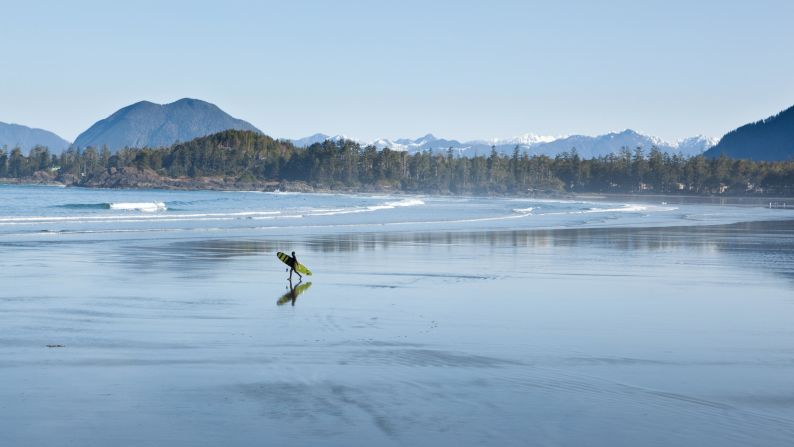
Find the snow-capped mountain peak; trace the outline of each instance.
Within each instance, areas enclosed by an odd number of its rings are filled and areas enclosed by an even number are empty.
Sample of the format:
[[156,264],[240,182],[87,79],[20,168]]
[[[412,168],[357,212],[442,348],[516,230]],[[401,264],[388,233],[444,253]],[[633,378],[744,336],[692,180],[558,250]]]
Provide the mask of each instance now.
[[703,135],[697,135],[697,136],[680,139],[675,144],[676,149],[686,154],[698,154],[704,152],[717,144],[720,139],[716,137],[707,137]]
[[[384,138],[380,138],[368,144],[374,146],[379,150],[386,148],[397,151],[403,151],[407,150],[406,144],[400,143],[397,141],[393,141]],[[398,141],[405,141],[404,139]]]
[[[618,152],[624,148],[633,149],[640,146],[648,152],[652,146],[664,152],[678,152],[688,155],[698,155],[714,145],[719,140],[700,135],[682,139],[674,143],[669,143],[658,137],[644,134],[630,129],[625,129],[596,136],[577,135],[563,136],[552,136],[529,133],[510,138],[495,138],[487,140],[472,140],[462,142],[458,140],[439,138],[429,133],[416,139],[402,138],[393,140],[385,138],[381,138],[368,142],[357,140],[362,146],[371,145],[380,150],[387,148],[391,150],[413,153],[432,150],[437,152],[452,149],[459,155],[487,154],[494,148],[501,153],[512,154],[516,147],[532,155],[547,155],[553,157],[563,152],[569,152],[575,148],[580,156],[586,158],[598,157]],[[293,141],[296,146],[306,146],[327,140],[337,141],[351,139],[343,135],[329,136],[323,134],[317,134]]]
[[336,142],[337,141],[350,140],[347,136],[339,134],[331,136],[323,133],[316,133],[310,136],[302,138],[290,140],[295,146],[300,147],[307,147],[312,145],[316,143],[321,143],[328,140]]
[[493,145],[503,145],[507,144],[531,146],[535,145],[535,144],[551,142],[561,138],[565,138],[567,136],[562,136],[539,135],[531,133],[527,133],[511,138],[493,138],[489,140],[483,140]]

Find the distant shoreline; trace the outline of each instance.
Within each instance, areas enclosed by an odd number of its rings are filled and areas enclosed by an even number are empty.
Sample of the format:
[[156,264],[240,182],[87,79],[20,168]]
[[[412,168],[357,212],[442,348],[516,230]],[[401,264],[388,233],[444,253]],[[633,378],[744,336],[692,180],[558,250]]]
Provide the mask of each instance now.
[[201,191],[244,191],[338,194],[385,193],[397,195],[422,195],[446,197],[454,196],[469,197],[504,197],[550,199],[612,201],[618,200],[629,201],[656,201],[674,204],[691,203],[712,203],[738,205],[759,206],[771,203],[778,207],[784,203],[794,209],[794,196],[734,195],[670,194],[641,194],[602,192],[567,192],[537,191],[524,194],[495,194],[487,195],[465,194],[443,194],[427,192],[409,192],[387,187],[353,188],[333,188],[310,185],[304,182],[288,181],[266,181],[242,182],[216,177],[190,178],[162,178],[158,181],[115,185],[91,184],[70,184],[51,178],[35,178],[0,178],[0,185],[43,186],[94,189],[125,189],[130,190],[139,189]]
[[349,187],[337,188],[314,186],[302,181],[271,180],[241,181],[230,178],[216,177],[177,178],[144,176],[139,177],[127,176],[119,179],[107,178],[96,181],[91,180],[83,183],[61,181],[55,177],[0,178],[0,185],[43,186],[94,189],[146,189],[200,191],[250,191],[273,192],[326,193],[377,193],[410,194],[406,192],[387,187],[353,188]]

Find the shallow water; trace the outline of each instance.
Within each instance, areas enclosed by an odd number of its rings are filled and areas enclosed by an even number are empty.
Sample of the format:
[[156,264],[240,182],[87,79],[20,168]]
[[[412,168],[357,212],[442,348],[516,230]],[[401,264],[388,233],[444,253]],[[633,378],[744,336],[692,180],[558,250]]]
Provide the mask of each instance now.
[[[70,190],[3,187],[3,217],[27,223],[0,226],[0,328],[0,445],[453,445],[790,445],[794,435],[794,229],[787,210],[696,204],[586,203],[411,197],[269,195],[250,193]],[[182,220],[168,224],[181,231],[163,231],[161,218],[144,217],[118,226],[116,216],[260,212],[299,213],[304,224],[291,227],[281,218],[263,228],[241,217],[223,221]],[[292,302],[277,251],[294,251],[315,273],[310,286]],[[113,210],[109,203],[165,203],[165,211]],[[307,216],[309,209],[368,210],[328,216]],[[588,220],[585,208],[607,209],[601,221]],[[558,213],[547,216],[512,209],[531,207]],[[207,205],[176,205],[177,197]],[[78,203],[103,205],[92,208],[62,207]],[[21,221],[40,216],[47,221]]]
[[167,237],[294,236],[298,235],[373,232],[390,232],[552,229],[564,228],[680,226],[788,219],[793,210],[706,203],[642,203],[596,200],[573,200],[367,195],[196,191],[132,190],[111,190],[0,185],[0,195],[3,205],[0,211],[0,241],[41,240],[59,240],[76,237],[109,239]]

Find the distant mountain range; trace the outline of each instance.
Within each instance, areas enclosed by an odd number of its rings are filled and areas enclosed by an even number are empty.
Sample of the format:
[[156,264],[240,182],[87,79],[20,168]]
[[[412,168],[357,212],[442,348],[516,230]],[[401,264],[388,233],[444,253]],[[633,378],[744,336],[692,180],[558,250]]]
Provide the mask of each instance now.
[[[452,148],[455,153],[466,156],[478,154],[487,155],[494,146],[499,153],[511,154],[517,145],[522,152],[526,151],[531,155],[543,155],[554,156],[565,151],[571,151],[574,147],[582,158],[592,158],[619,152],[624,146],[632,150],[639,146],[648,151],[654,146],[665,152],[672,153],[681,153],[688,156],[701,154],[716,143],[716,139],[702,136],[687,138],[674,143],[669,143],[657,137],[649,136],[628,129],[623,131],[596,136],[575,135],[560,137],[543,136],[527,134],[507,139],[461,141],[438,138],[431,134],[415,139],[406,138],[391,140],[382,138],[372,141],[357,141],[362,145],[372,144],[379,149],[387,148],[412,153],[429,150],[444,151]],[[330,136],[323,134],[315,134],[309,137],[293,140],[293,144],[302,147],[327,140],[351,139],[343,135]]]
[[706,157],[718,157],[723,154],[733,159],[749,159],[757,161],[790,160],[794,159],[794,106],[793,106],[769,118],[742,126],[728,133],[712,148],[705,153]]
[[[626,146],[631,150],[639,146],[648,151],[654,146],[665,152],[678,153],[689,156],[703,154],[712,158],[724,154],[730,157],[758,160],[794,160],[794,106],[769,118],[742,126],[730,132],[719,140],[700,135],[671,143],[630,129],[594,136],[579,135],[561,136],[549,136],[525,134],[513,138],[463,141],[441,138],[428,134],[418,138],[378,139],[371,141],[356,140],[343,135],[332,136],[320,133],[291,141],[298,147],[305,147],[328,140],[350,140],[366,145],[413,153],[431,150],[439,152],[451,149],[462,156],[487,155],[494,146],[499,153],[512,154],[516,146],[531,155],[544,155],[553,156],[575,148],[581,157],[590,158],[616,153]],[[164,105],[143,101],[122,108],[80,134],[72,145],[82,149],[91,146],[98,148],[106,146],[113,151],[126,147],[163,147],[229,129],[261,131],[249,123],[231,116],[213,104],[195,99],[184,98],[172,103]],[[68,141],[49,131],[0,122],[0,147],[6,146],[9,150],[19,146],[26,154],[35,145],[47,146],[55,154],[71,146]]]
[[0,122],[0,147],[6,146],[8,151],[18,146],[25,155],[34,147],[38,145],[48,147],[51,152],[59,153],[69,147],[70,143],[64,139],[52,132],[41,129],[33,128],[16,124],[11,124]]
[[106,146],[113,152],[126,147],[160,147],[169,146],[178,141],[187,141],[203,136],[230,129],[255,131],[261,134],[261,131],[249,123],[232,117],[213,104],[196,99],[184,98],[172,103],[162,105],[146,101],[142,101],[120,109],[108,117],[99,121],[78,136],[74,143],[77,148],[93,147],[98,148]]

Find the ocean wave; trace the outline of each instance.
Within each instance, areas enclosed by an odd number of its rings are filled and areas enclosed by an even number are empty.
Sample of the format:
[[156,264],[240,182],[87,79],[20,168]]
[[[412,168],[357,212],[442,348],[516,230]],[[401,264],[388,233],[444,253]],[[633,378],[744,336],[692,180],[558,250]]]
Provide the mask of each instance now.
[[677,207],[668,207],[645,205],[624,204],[617,207],[613,206],[604,208],[596,207],[592,207],[584,209],[572,211],[552,212],[538,214],[541,215],[571,215],[582,214],[605,213],[633,213],[656,212],[665,212],[677,210]]
[[246,212],[211,213],[162,214],[162,213],[139,215],[132,214],[114,215],[109,214],[89,215],[61,216],[18,216],[0,217],[0,225],[5,225],[39,223],[70,222],[76,223],[87,222],[93,223],[126,221],[127,222],[147,222],[155,220],[159,221],[176,220],[186,221],[187,220],[227,220],[274,217],[280,215],[281,211],[248,211]]
[[373,210],[362,208],[345,208],[347,209],[327,210],[311,210],[306,212],[306,215],[311,216],[328,216],[359,213],[373,211]]
[[164,211],[168,209],[165,203],[161,202],[120,202],[116,203],[71,203],[59,205],[54,205],[54,207],[59,208],[82,210],[99,209],[106,209],[130,211],[138,211],[147,212]]
[[596,202],[592,202],[579,200],[565,199],[556,199],[534,198],[511,198],[505,200],[512,202],[538,203],[557,204],[596,204]]
[[56,208],[75,209],[110,209],[110,203],[68,203],[70,204],[52,205]]
[[109,203],[71,203],[58,205],[54,205],[55,208],[76,209],[107,209],[131,211],[141,211],[145,212],[164,211],[168,209],[165,203],[161,202],[140,202],[128,203],[122,202],[116,203],[113,202]]
[[534,207],[528,207],[526,208],[516,208],[512,209],[512,212],[519,214],[526,214],[531,213],[534,209]]
[[330,209],[312,209],[306,212],[308,216],[327,216],[347,214],[352,214],[370,212],[397,208],[402,207],[407,207],[420,206],[426,204],[422,199],[415,198],[402,199],[404,200],[383,202],[378,204],[361,207],[357,207]]
[[117,203],[110,203],[109,208],[113,210],[134,211],[149,212],[166,211],[167,209],[165,203],[161,202],[121,202]]
[[317,208],[313,209],[309,208],[311,209],[301,210],[308,216],[329,216],[341,214],[347,214],[365,211],[360,209],[354,208]]
[[394,202],[386,202],[386,205],[394,207],[403,207],[418,206],[426,204],[423,200],[416,198],[409,198],[398,201]]
[[650,208],[648,206],[638,205],[625,204],[620,207],[602,208],[594,207],[583,210],[582,209],[582,213],[593,213],[616,212],[641,212],[646,211]]
[[411,198],[409,199],[405,199],[398,201],[391,201],[376,205],[368,206],[367,209],[374,211],[387,209],[391,209],[399,207],[407,207],[423,205],[426,203],[420,199]]

